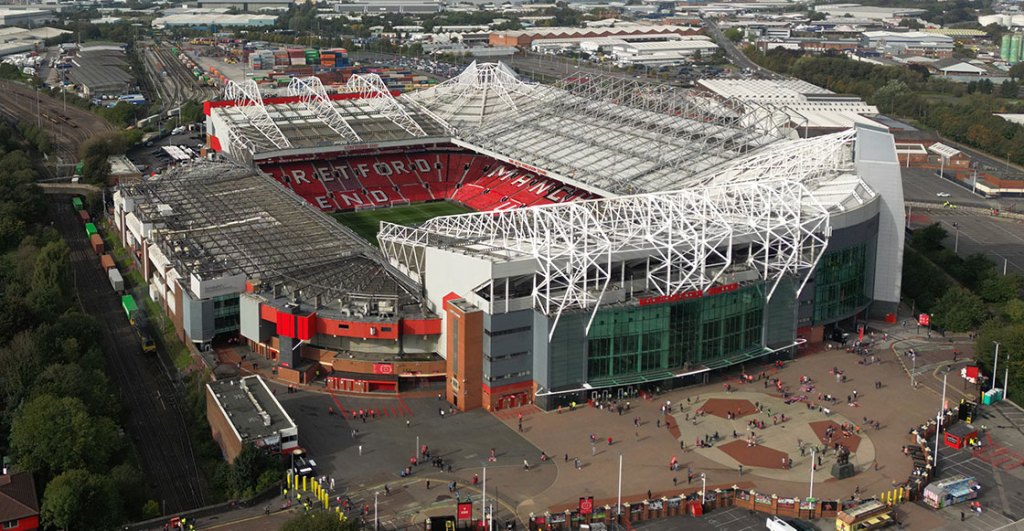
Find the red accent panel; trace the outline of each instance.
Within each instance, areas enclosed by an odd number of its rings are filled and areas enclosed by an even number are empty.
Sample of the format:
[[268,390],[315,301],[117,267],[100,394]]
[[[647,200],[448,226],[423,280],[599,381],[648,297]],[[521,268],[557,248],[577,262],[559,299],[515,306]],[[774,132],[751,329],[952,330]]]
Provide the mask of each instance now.
[[[204,102],[204,111],[205,115],[210,115],[212,109],[217,108],[232,107],[237,105],[236,100],[220,100],[218,101],[208,101]],[[299,97],[295,96],[293,97],[272,97],[262,99],[265,105],[299,103]],[[345,93],[341,94],[329,94],[329,99],[333,101],[344,100],[361,99],[361,95],[357,93]],[[396,91],[392,91],[392,95],[397,97],[400,93]]]
[[394,365],[387,363],[374,363],[373,366],[373,374],[383,374],[390,375],[394,374]]
[[439,335],[441,332],[442,321],[438,318],[433,319],[405,319],[401,321],[401,332],[404,336],[406,334],[421,335]]
[[530,381],[521,382],[492,387],[489,386],[485,383],[481,384],[484,391],[492,395],[497,394],[506,393],[519,390],[532,389],[534,382]]
[[448,310],[448,302],[462,297],[453,292],[451,292],[444,296],[442,300],[443,304],[444,310]]
[[210,146],[214,151],[218,152],[222,152],[222,146],[218,138],[213,135],[209,135]]
[[392,322],[383,323],[375,322],[359,322],[317,318],[316,323],[316,332],[322,334],[345,337],[387,339],[398,339],[399,324]]
[[245,292],[247,293],[251,293],[255,290],[254,289],[252,285],[249,281],[245,281]]
[[295,338],[296,336],[296,316],[289,314],[279,312],[277,317],[277,335],[280,336]]
[[37,515],[22,518],[17,521],[17,525],[13,527],[4,527],[5,530],[20,531],[34,531],[39,529],[39,517]]
[[204,101],[203,106],[203,111],[205,116],[209,116],[211,112],[213,102],[209,101]]
[[316,331],[316,314],[315,312],[307,316],[301,316],[297,317],[297,327],[296,325],[297,338],[301,340],[308,340],[312,338]]
[[260,304],[260,319],[268,321],[272,323],[276,323],[278,319],[277,315],[278,315],[277,309],[271,306],[264,304]]

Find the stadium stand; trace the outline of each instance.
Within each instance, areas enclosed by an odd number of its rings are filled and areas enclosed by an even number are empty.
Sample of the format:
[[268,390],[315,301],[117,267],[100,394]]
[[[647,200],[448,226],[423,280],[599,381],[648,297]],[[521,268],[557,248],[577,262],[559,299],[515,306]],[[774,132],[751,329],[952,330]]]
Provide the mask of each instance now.
[[338,156],[315,162],[273,162],[262,164],[260,168],[286,187],[324,211],[343,211],[375,206],[381,206],[449,199],[478,211],[504,210],[571,201],[597,197],[560,182],[482,155],[457,152],[426,152],[410,154],[382,154],[370,156]]

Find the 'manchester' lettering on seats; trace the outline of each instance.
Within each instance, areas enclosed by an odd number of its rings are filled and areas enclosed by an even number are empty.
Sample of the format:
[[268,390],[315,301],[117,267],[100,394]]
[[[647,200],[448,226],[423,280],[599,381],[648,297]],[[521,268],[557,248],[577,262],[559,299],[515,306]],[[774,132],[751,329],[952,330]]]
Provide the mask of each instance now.
[[639,306],[643,306],[670,303],[706,297],[728,292],[736,291],[739,287],[739,283],[732,283],[713,287],[705,291],[699,290],[688,291],[672,295],[649,297],[642,297],[638,299]]

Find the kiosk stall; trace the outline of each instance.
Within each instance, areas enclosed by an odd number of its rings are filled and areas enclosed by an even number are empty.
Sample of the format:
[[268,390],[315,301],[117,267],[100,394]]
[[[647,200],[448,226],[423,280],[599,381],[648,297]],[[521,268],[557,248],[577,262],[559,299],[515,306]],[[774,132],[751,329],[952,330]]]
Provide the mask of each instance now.
[[923,497],[925,503],[933,508],[938,509],[977,498],[980,486],[973,477],[961,475],[931,482],[924,490]]
[[877,500],[868,500],[855,507],[839,511],[836,517],[836,531],[864,531],[882,528],[892,523],[892,508]]

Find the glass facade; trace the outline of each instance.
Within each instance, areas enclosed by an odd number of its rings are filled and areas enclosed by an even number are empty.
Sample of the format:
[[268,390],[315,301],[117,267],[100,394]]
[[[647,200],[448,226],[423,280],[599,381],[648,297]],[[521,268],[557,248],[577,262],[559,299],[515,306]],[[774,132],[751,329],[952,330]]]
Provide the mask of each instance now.
[[686,361],[700,364],[761,347],[764,300],[762,285],[752,285],[732,292],[667,304],[618,308],[602,310],[596,315],[587,340],[587,381],[682,368]]
[[820,261],[815,272],[815,290],[813,322],[817,324],[847,317],[869,302],[867,281],[867,244],[829,252]]
[[226,295],[213,298],[214,312],[214,320],[215,334],[234,332],[238,331],[240,327],[239,323],[240,319],[239,315],[240,311],[239,296],[237,295]]

